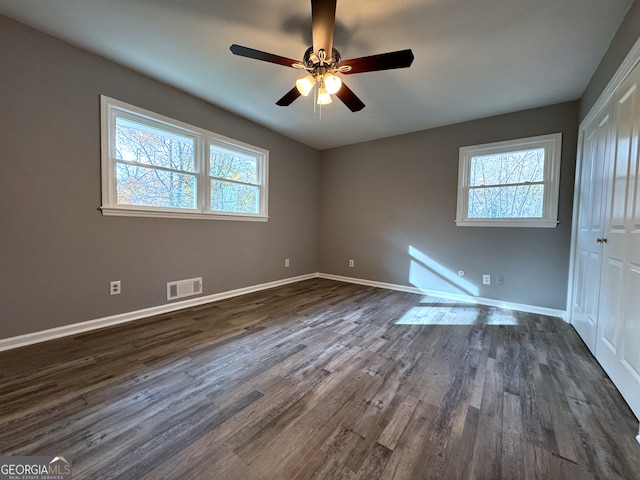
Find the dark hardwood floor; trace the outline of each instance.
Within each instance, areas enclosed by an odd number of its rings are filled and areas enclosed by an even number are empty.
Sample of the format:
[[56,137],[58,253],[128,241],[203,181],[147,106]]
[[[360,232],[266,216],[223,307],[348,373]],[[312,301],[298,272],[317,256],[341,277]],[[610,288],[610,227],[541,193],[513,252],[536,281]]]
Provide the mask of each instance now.
[[0,452],[4,455],[64,455],[72,460],[74,479],[428,479],[640,479],[640,446],[634,441],[639,425],[618,393],[571,327],[558,319],[318,279],[235,298],[189,310],[0,353]]

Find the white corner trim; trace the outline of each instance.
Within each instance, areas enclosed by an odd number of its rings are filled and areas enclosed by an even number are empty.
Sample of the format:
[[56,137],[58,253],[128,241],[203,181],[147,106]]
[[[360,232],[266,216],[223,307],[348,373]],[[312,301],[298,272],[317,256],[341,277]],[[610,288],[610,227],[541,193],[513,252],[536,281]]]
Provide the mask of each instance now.
[[381,282],[329,274],[319,273],[317,277],[368,286],[425,295],[467,303],[471,303],[502,308],[560,318],[566,321],[566,312],[562,310],[504,301],[493,299],[468,295],[445,292],[408,286]]
[[640,444],[640,434],[636,436],[636,439],[639,444]]
[[0,339],[0,351],[4,351],[63,337],[69,336],[154,316],[218,301],[225,299],[289,284],[318,277],[316,273],[284,279],[214,294],[138,310],[49,329],[8,338]]

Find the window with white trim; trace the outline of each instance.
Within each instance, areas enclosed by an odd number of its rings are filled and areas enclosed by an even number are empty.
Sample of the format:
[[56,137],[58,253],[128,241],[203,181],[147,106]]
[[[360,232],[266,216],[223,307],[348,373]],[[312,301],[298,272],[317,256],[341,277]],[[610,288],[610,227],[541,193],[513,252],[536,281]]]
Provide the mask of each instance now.
[[562,133],[553,134],[473,146],[461,147],[459,153],[459,171],[456,225],[461,226],[551,227],[557,226],[558,199]]
[[107,97],[101,96],[102,127],[102,211],[104,215],[142,216],[267,221],[268,151],[163,116]]

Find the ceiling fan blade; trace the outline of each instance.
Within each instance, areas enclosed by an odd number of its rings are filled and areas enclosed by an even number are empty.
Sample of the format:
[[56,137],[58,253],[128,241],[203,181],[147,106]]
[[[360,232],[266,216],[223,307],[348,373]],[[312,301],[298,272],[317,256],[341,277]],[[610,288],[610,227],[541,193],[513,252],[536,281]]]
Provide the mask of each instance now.
[[341,72],[345,74],[351,74],[391,69],[404,68],[410,67],[415,57],[410,49],[391,52],[375,55],[347,60],[343,60],[340,65],[347,65],[352,67],[350,71]]
[[276,103],[279,106],[287,106],[289,105],[299,97],[301,96],[300,92],[298,91],[297,87],[293,87],[290,91],[286,93],[283,97],[279,99]]
[[299,64],[300,62],[295,60],[251,48],[233,44],[230,48],[231,52],[236,55],[249,58],[290,67],[293,67],[293,64]]
[[335,20],[336,4],[337,0],[311,0],[312,14],[312,32],[313,50],[316,56],[321,49],[325,50],[327,61],[331,58],[332,54]]
[[365,105],[355,94],[350,88],[349,89],[343,81],[341,87],[335,95],[353,112],[361,111],[365,106]]

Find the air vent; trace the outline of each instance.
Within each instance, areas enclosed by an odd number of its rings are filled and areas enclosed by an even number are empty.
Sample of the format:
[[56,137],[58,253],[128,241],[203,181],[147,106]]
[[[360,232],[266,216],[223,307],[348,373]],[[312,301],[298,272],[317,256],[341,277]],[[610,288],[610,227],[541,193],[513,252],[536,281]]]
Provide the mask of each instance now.
[[195,295],[202,293],[202,277],[188,279],[177,281],[167,283],[167,300],[172,300]]

